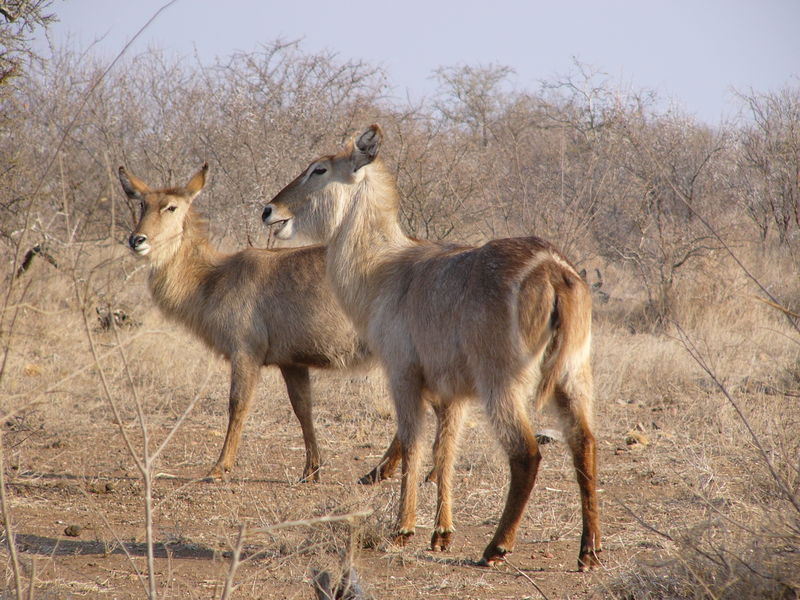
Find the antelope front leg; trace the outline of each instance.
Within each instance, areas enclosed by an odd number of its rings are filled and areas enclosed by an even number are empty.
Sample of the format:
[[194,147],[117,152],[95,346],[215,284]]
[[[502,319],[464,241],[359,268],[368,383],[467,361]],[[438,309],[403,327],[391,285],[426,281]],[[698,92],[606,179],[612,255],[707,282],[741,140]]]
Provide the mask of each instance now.
[[221,480],[232,468],[236,458],[243,428],[259,376],[260,366],[248,356],[238,355],[231,357],[231,384],[229,400],[229,417],[227,431],[221,454],[216,463],[206,476],[207,480]]
[[[436,409],[437,419],[437,434],[434,446],[434,465],[431,474],[436,474],[437,492],[437,508],[435,524],[431,539],[431,551],[447,551],[452,542],[454,530],[452,516],[452,487],[453,471],[458,440],[463,414],[462,405],[453,403],[439,405]],[[432,479],[430,473],[427,480]]]
[[321,460],[316,438],[312,413],[312,399],[309,372],[308,368],[299,366],[284,366],[280,369],[285,382],[292,407],[301,427],[306,455],[306,461],[301,482],[314,481],[318,483]]
[[401,371],[394,376],[391,387],[397,416],[398,427],[396,436],[401,447],[402,468],[400,503],[396,533],[394,539],[395,544],[404,545],[414,534],[416,520],[417,486],[420,458],[420,431],[424,417],[424,408],[419,379],[408,373]]
[[397,531],[393,539],[394,543],[403,546],[414,535],[416,520],[417,491],[420,457],[418,440],[410,440],[407,444],[402,445],[401,455],[402,453],[400,508],[398,516]]

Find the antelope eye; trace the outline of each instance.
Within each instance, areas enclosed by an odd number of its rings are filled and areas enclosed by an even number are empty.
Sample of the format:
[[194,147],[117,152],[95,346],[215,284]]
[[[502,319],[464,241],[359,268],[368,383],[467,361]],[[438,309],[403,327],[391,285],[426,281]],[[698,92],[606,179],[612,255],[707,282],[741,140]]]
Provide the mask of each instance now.
[[175,205],[171,205],[167,207],[166,210],[170,212],[174,212],[177,210],[177,206]]
[[327,168],[323,167],[316,167],[312,173],[315,175],[321,175],[327,172]]

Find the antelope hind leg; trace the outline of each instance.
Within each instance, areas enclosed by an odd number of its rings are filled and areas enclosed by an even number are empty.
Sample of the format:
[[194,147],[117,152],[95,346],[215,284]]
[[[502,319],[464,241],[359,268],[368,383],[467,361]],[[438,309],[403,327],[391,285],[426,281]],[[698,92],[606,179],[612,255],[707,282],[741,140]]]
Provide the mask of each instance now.
[[494,394],[486,400],[485,407],[490,420],[509,458],[510,476],[510,483],[505,505],[499,524],[491,541],[484,550],[480,565],[488,566],[504,561],[505,555],[513,550],[517,529],[523,515],[537,476],[541,455],[523,404],[523,397],[513,391],[504,390]]
[[590,570],[601,565],[599,554],[602,550],[599,520],[599,508],[596,491],[597,476],[596,453],[596,440],[591,430],[590,419],[587,413],[591,406],[591,376],[588,370],[573,380],[568,381],[567,385],[557,387],[555,397],[564,432],[569,444],[572,455],[581,497],[581,505],[583,526],[578,561],[578,571]]

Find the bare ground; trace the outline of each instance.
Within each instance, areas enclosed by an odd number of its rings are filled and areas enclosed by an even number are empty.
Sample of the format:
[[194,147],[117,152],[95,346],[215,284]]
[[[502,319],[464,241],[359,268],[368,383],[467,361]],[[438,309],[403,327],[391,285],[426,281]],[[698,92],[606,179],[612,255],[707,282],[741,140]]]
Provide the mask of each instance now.
[[[455,476],[457,540],[450,552],[435,555],[427,549],[435,492],[434,484],[423,484],[418,533],[407,548],[392,548],[387,542],[400,484],[396,479],[369,488],[355,484],[356,479],[375,463],[392,435],[392,419],[366,416],[374,436],[365,435],[363,423],[337,407],[337,377],[317,377],[317,423],[327,456],[321,484],[299,484],[304,455],[298,428],[276,377],[267,377],[266,392],[251,416],[237,468],[228,482],[211,484],[199,480],[216,458],[225,428],[224,364],[215,364],[220,372],[213,387],[220,389],[192,413],[169,446],[155,489],[157,558],[160,585],[177,597],[215,597],[221,593],[239,523],[260,528],[282,522],[368,510],[374,513],[353,523],[353,564],[375,597],[444,598],[515,598],[539,595],[536,585],[549,597],[604,597],[603,581],[634,559],[646,558],[668,542],[637,524],[637,518],[664,530],[701,520],[709,509],[697,496],[697,474],[679,472],[683,452],[668,409],[612,403],[598,410],[605,569],[587,575],[575,571],[580,525],[578,494],[566,449],[557,442],[543,446],[544,462],[515,551],[506,567],[487,569],[473,565],[490,537],[502,506],[507,475],[500,455],[478,414],[469,422]],[[67,418],[42,420],[34,414],[5,435],[11,457],[8,488],[23,558],[36,560],[37,582],[59,597],[143,597],[143,589],[134,573],[145,570],[142,483],[108,411],[92,399],[95,408],[78,419],[78,405],[62,407]],[[258,535],[245,546],[249,559],[236,575],[238,597],[312,597],[308,582],[311,568],[335,568],[351,543],[349,527],[318,525]],[[624,443],[629,423],[641,423],[652,442],[646,447]],[[162,439],[175,417],[164,416],[151,425],[151,436]],[[81,528],[79,537],[67,537],[63,530],[73,524]]]

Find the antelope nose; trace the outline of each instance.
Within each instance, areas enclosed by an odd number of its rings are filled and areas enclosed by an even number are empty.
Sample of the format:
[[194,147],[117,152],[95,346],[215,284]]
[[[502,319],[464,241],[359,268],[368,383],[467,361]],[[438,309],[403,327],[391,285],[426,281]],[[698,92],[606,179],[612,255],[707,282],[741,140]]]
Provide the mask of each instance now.
[[273,210],[272,206],[268,204],[269,205],[266,205],[262,213],[262,220],[265,224],[268,221],[271,215]]
[[145,235],[137,234],[131,234],[129,238],[129,246],[135,251],[140,245],[144,243],[147,239]]

